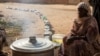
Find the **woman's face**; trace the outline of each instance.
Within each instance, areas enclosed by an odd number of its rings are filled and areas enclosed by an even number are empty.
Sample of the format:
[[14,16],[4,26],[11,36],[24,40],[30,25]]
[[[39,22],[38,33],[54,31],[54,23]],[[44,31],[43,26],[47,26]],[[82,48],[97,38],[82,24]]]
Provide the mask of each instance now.
[[79,18],[85,17],[89,15],[87,15],[88,13],[88,11],[86,9],[82,8],[78,8],[78,14]]

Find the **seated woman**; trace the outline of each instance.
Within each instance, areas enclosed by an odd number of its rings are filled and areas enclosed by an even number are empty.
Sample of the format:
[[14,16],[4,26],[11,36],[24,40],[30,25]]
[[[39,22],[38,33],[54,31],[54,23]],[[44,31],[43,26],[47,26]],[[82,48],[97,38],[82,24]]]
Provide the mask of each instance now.
[[100,51],[100,49],[98,41],[98,32],[99,34],[97,23],[94,17],[90,15],[92,14],[90,13],[91,11],[89,5],[83,2],[81,2],[80,4],[79,2],[78,9],[78,18],[74,20],[74,24],[69,37],[68,36],[64,37],[62,46],[59,53],[59,56],[91,56],[95,53],[99,51]]

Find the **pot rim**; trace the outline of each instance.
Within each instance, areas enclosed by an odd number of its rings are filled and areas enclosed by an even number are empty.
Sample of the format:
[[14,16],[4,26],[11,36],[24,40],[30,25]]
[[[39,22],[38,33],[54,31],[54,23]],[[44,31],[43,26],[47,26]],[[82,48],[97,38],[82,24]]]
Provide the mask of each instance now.
[[[43,46],[38,48],[30,48],[30,47],[26,47],[24,48],[22,44],[20,44],[20,42],[18,42],[19,41],[25,40],[29,38],[24,38],[24,39],[21,39],[14,42],[10,46],[11,49],[15,51],[19,51],[19,52],[43,52],[43,51],[51,50],[52,49],[55,48],[55,45],[53,44],[54,43],[47,39],[46,38],[37,38],[44,41],[44,42],[46,42],[46,45]],[[17,44],[19,44],[22,45],[22,46],[17,46]],[[18,43],[17,42],[18,42]],[[17,43],[17,44],[16,43]]]

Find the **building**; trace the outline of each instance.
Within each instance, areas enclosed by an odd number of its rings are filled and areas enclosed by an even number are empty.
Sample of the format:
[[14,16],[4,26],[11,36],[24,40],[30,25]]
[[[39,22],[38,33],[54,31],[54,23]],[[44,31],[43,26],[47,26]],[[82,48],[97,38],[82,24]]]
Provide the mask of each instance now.
[[27,3],[36,3],[49,4],[74,4],[74,5],[79,3],[80,2],[85,1],[83,2],[88,2],[88,0],[0,0],[0,2],[14,2]]

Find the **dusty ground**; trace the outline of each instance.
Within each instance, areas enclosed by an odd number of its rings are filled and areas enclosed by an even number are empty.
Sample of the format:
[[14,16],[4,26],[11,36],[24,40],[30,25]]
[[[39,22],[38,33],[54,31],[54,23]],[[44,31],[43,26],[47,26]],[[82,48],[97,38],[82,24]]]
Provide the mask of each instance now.
[[74,6],[68,5],[64,5],[54,4],[56,5],[48,4],[49,5],[43,4],[32,4],[34,5],[30,4],[25,4],[11,3],[6,3],[4,4],[0,4],[0,8],[1,6],[0,10],[1,10],[5,11],[3,13],[7,15],[8,13],[8,15],[13,14],[14,11],[15,13],[16,9],[15,12],[14,10],[7,12],[8,10],[5,8],[10,7],[22,8],[29,9],[37,9],[38,10],[46,16],[52,25],[54,30],[55,30],[56,33],[61,33],[65,34],[69,32],[72,25],[73,19],[76,18],[76,13],[78,12],[75,11],[76,7]]
[[[5,8],[10,7],[22,8],[31,9],[37,9],[38,10],[46,16],[50,22],[53,27],[53,31],[54,29],[55,33],[62,34],[68,34],[69,33],[72,26],[72,23],[73,21],[77,16],[76,6],[72,5],[65,5],[53,4],[55,5],[51,4],[26,4],[12,3],[0,3],[0,11],[4,11],[2,13],[6,15],[18,15],[13,13],[16,12],[14,10],[10,11]],[[6,51],[10,53],[12,52],[8,49],[10,48],[7,48],[5,49],[10,51]],[[20,15],[23,16],[25,15]]]

